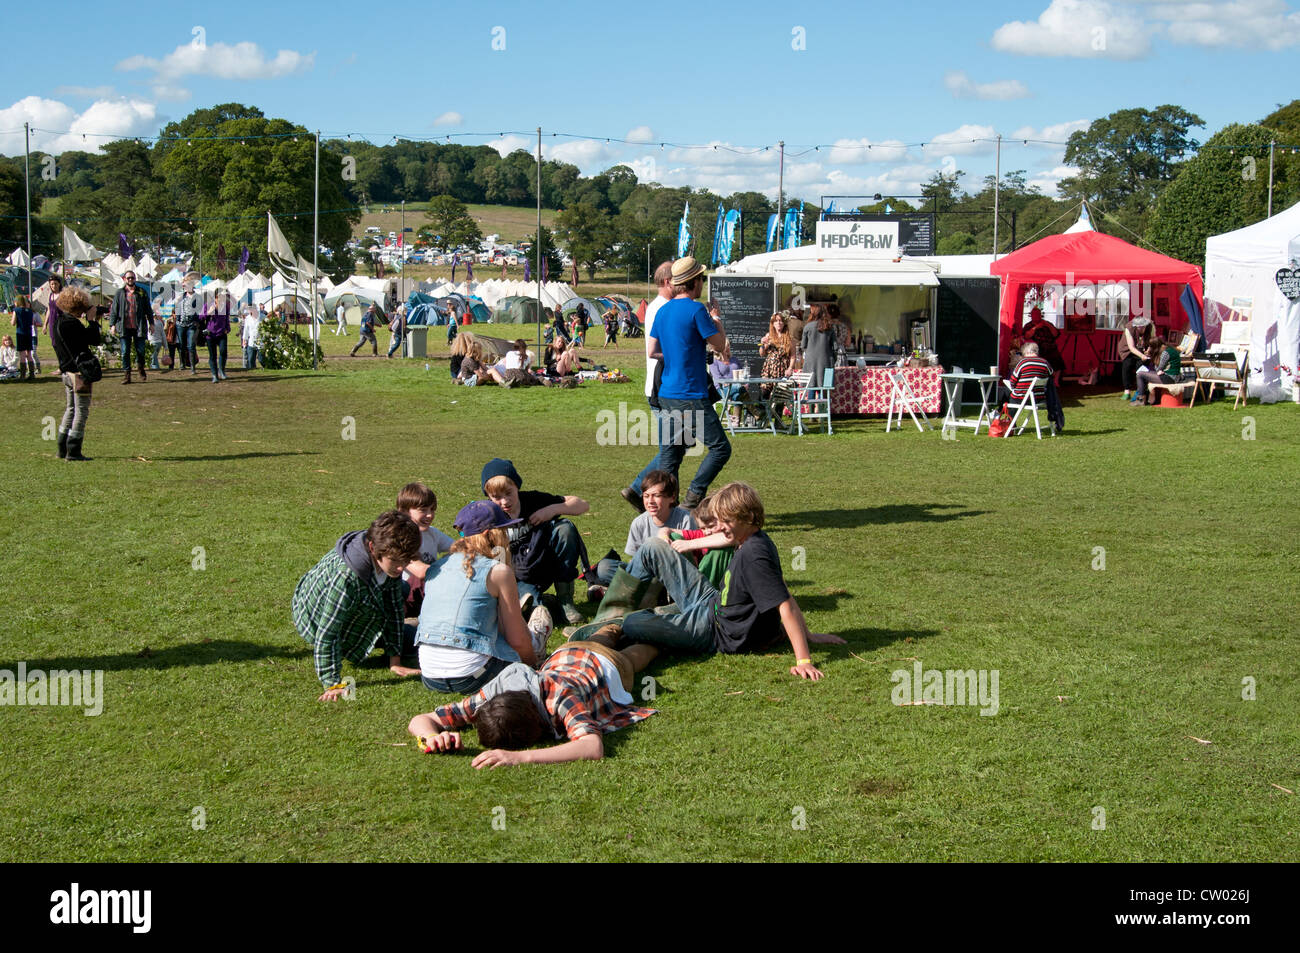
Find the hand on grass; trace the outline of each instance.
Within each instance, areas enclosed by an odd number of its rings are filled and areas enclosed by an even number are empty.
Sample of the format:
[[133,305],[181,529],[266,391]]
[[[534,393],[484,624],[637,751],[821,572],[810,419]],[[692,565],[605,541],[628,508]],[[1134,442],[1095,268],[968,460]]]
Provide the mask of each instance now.
[[522,752],[497,749],[493,749],[482,752],[473,759],[472,766],[476,769],[481,769],[486,767],[495,768],[501,766],[517,765],[524,762]]
[[423,753],[450,753],[461,749],[462,745],[459,732],[443,731],[436,735],[420,737],[417,742],[420,746]]
[[421,674],[421,670],[417,668],[406,667],[398,663],[390,662],[389,667],[390,672],[401,677],[406,677],[417,676]]
[[332,688],[327,690],[319,696],[318,701],[333,701],[344,697],[347,691],[346,687],[342,688]]
[[790,667],[790,673],[798,677],[815,681],[819,680],[824,677],[823,673],[810,662],[806,662]]

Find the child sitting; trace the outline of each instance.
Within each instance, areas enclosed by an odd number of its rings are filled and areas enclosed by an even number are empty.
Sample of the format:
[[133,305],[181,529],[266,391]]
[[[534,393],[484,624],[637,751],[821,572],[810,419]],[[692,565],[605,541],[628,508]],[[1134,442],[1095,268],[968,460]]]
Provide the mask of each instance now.
[[724,586],[726,573],[734,554],[734,549],[727,538],[720,532],[712,510],[713,494],[708,494],[694,510],[694,515],[701,528],[677,531],[666,527],[657,534],[661,539],[669,541],[674,551],[688,555],[697,566],[702,576],[717,589],[721,590]]
[[437,499],[435,493],[422,482],[412,482],[403,487],[397,498],[397,510],[411,518],[421,530],[420,554],[418,558],[408,563],[402,575],[403,585],[407,605],[406,612],[407,616],[418,615],[426,576],[431,566],[451,550],[453,539],[431,525],[437,510]]
[[[658,653],[652,646],[638,645],[619,652],[602,641],[564,643],[536,672],[520,662],[509,665],[472,697],[414,717],[407,727],[424,753],[457,751],[462,747],[460,734],[450,729],[473,725],[486,749],[471,761],[475,769],[525,763],[558,763],[579,760],[597,760],[603,757],[603,734],[648,718],[655,710],[635,706],[630,694],[634,674],[644,668]],[[563,744],[538,750],[525,750],[545,737],[567,738]]]
[[716,652],[733,653],[767,650],[784,633],[795,653],[795,664],[789,670],[792,675],[818,681],[824,674],[812,664],[808,643],[843,644],[844,640],[832,635],[811,635],[797,603],[786,587],[775,545],[761,530],[765,518],[762,502],[752,487],[735,481],[715,492],[711,510],[722,536],[736,549],[721,590],[712,585],[687,558],[662,539],[652,539],[638,551],[627,572],[644,583],[657,579],[663,583],[680,612],[664,615],[643,608],[599,629],[601,636],[700,654]]
[[578,529],[571,521],[557,517],[582,515],[589,511],[589,503],[576,496],[562,496],[539,491],[521,491],[522,479],[510,460],[495,458],[484,466],[480,477],[484,494],[513,518],[522,518],[522,524],[510,528],[510,551],[521,597],[530,596],[535,600],[552,585],[566,619],[572,624],[582,623],[583,616],[574,603],[574,581],[579,574],[578,564],[585,559],[585,552]]
[[400,578],[403,568],[420,554],[420,530],[410,517],[394,510],[379,515],[367,530],[346,533],[320,561],[299,580],[292,601],[293,620],[301,637],[312,646],[316,673],[325,690],[318,700],[331,701],[343,697],[349,687],[340,680],[342,659],[360,663],[382,639],[391,671],[402,677],[420,675],[419,669],[403,667],[402,658],[414,651],[414,631],[405,626]]
[[19,376],[19,358],[10,335],[4,335],[0,347],[0,379],[10,379]]
[[[632,558],[645,542],[672,529],[695,529],[696,521],[691,512],[678,505],[678,482],[675,475],[667,471],[656,469],[645,475],[642,485],[642,502],[646,509],[631,522],[625,546],[625,553]],[[626,569],[628,564],[619,562],[616,558],[606,557],[597,564],[596,575],[599,585],[589,586],[588,595],[589,600],[599,599],[620,568]]]

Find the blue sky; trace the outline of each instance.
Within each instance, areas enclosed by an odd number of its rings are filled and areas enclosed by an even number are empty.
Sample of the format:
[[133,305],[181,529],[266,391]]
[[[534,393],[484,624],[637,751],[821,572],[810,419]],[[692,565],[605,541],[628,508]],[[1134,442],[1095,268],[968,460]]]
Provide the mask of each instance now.
[[1003,170],[1022,169],[1048,193],[1064,174],[1061,146],[1023,144],[1023,139],[1065,140],[1070,132],[1117,109],[1174,103],[1205,118],[1202,140],[1230,122],[1257,120],[1295,96],[1300,49],[1300,8],[1291,0],[1125,3],[1096,0],[1031,0],[997,3],[778,3],[759,0],[721,11],[705,4],[503,3],[271,4],[229,0],[219,5],[174,3],[162,14],[138,19],[101,4],[64,4],[49,40],[61,55],[7,56],[0,63],[0,153],[21,154],[23,121],[36,126],[35,149],[92,148],[112,136],[146,135],[200,107],[236,100],[334,136],[367,136],[371,141],[451,135],[451,141],[533,149],[532,129],[598,137],[594,140],[543,136],[544,155],[576,163],[586,175],[625,161],[644,179],[729,192],[745,188],[776,195],[778,139],[787,142],[786,187],[813,201],[825,194],[913,193],[936,169],[963,169],[967,187],[993,171],[993,143],[981,141],[1004,135]]

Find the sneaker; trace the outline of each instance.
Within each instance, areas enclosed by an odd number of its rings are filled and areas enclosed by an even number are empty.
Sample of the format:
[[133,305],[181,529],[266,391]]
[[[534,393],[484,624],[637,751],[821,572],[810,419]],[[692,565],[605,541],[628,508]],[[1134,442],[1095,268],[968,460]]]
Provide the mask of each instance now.
[[528,625],[534,652],[539,662],[543,660],[547,654],[546,648],[548,640],[554,628],[552,617],[548,609],[543,605],[539,605],[530,615]]
[[528,616],[535,601],[534,596],[531,592],[527,592],[520,596],[520,603],[521,615]]
[[623,498],[640,513],[645,512],[644,505],[640,493],[628,487],[623,489],[619,492]]

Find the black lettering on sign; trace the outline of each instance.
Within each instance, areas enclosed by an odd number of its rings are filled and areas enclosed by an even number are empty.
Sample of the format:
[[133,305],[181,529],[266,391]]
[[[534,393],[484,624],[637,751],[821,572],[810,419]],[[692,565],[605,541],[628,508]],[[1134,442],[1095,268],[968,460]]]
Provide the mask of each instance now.
[[1275,280],[1279,289],[1288,300],[1295,301],[1300,299],[1300,268],[1282,268],[1276,273]]
[[716,300],[721,310],[721,318],[731,349],[732,359],[746,368],[752,376],[757,376],[762,370],[762,360],[758,352],[759,343],[767,331],[769,321],[775,310],[776,289],[774,276],[736,276],[714,275],[709,277],[708,299]]

